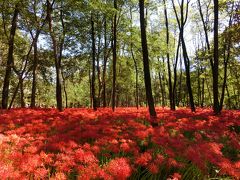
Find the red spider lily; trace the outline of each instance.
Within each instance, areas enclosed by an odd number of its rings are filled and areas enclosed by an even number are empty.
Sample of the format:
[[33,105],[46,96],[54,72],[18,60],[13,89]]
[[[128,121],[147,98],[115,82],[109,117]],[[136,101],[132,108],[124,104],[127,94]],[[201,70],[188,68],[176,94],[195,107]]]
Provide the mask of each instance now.
[[129,163],[128,159],[124,158],[118,158],[114,159],[108,163],[106,167],[106,171],[110,174],[116,179],[123,180],[130,176],[131,174],[132,169],[131,168],[129,164]]
[[[219,171],[219,175],[229,175],[236,179],[240,176],[239,154],[237,154],[240,150],[240,138],[238,130],[240,123],[240,111],[223,111],[220,116],[215,117],[210,109],[198,109],[196,113],[192,113],[189,109],[181,108],[175,111],[165,108],[156,108],[158,115],[154,121],[158,122],[159,126],[153,128],[148,121],[152,121],[146,108],[117,108],[114,113],[108,108],[100,108],[96,111],[82,108],[83,109],[66,109],[60,113],[54,109],[14,109],[7,111],[1,109],[0,114],[0,179],[27,179],[31,178],[40,179],[45,179],[50,172],[50,178],[61,179],[66,179],[72,172],[76,172],[76,176],[80,179],[125,179],[131,176],[132,172],[140,166],[147,168],[151,173],[156,174],[164,166],[175,169],[179,172],[190,162],[200,169],[204,173],[210,177],[207,165],[211,164]],[[176,172],[175,175],[167,175],[171,178],[180,178]],[[232,148],[235,153],[234,157],[230,157]],[[179,161],[179,157],[185,161]]]
[[146,152],[142,154],[140,154],[140,156],[136,158],[136,162],[134,162],[138,165],[143,166],[147,166],[150,161],[152,160],[152,156],[151,153],[147,152]]

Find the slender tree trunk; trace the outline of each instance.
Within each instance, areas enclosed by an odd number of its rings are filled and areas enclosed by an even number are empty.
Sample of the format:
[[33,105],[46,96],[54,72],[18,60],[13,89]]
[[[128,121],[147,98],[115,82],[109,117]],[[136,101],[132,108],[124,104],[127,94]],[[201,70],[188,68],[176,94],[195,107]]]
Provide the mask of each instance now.
[[180,56],[180,70],[179,85],[178,96],[177,100],[178,98],[177,106],[181,105],[180,104],[180,101],[182,101],[182,74],[183,72],[182,67],[182,63],[181,54]]
[[[228,32],[228,36],[225,38],[224,51],[224,75],[222,87],[222,92],[220,100],[220,106],[219,104],[220,108],[219,106],[220,111],[222,110],[223,106],[225,92],[227,81],[227,72],[228,64],[230,56],[231,40],[232,39],[231,36],[230,32]],[[229,20],[229,29],[232,25],[232,13]],[[233,5],[231,6],[233,7]],[[232,9],[233,12],[233,8]]]
[[213,73],[213,95],[214,101],[213,108],[215,115],[220,114],[221,110],[219,106],[219,102],[218,97],[219,93],[218,88],[218,72],[219,66],[218,49],[218,0],[214,0],[214,56]]
[[201,99],[201,106],[203,109],[205,97],[205,90],[204,92],[205,88],[204,86],[205,82],[205,80],[203,77],[202,82],[202,90],[201,94],[202,92]]
[[16,88],[14,92],[10,103],[8,109],[11,109],[17,94],[18,90],[19,90],[20,82],[21,81],[19,81]]
[[166,96],[166,73],[165,64],[165,60],[166,59],[162,58],[163,62],[163,66],[162,73],[163,71],[162,76],[162,82],[163,86],[164,100],[164,107],[165,107],[167,103],[166,102],[167,97]]
[[192,112],[195,112],[195,108],[194,101],[193,97],[191,84],[190,71],[190,63],[187,53],[185,42],[183,37],[183,33],[182,35],[182,42],[183,54],[185,67],[186,75],[186,81],[189,97],[190,104]]
[[[33,108],[36,106],[36,97],[37,79],[37,74],[38,60],[38,46],[37,42],[42,29],[45,25],[47,21],[48,16],[47,15],[40,27],[36,28],[36,32],[35,37],[32,32],[31,30],[30,32],[33,40],[33,44],[31,47],[27,56],[28,57],[29,57],[32,47],[33,46],[34,50],[33,61],[33,76],[32,83],[31,100],[30,107]],[[38,23],[38,19],[36,14],[37,14],[36,10],[36,6],[34,7],[35,19],[35,23]]]
[[61,1],[60,19],[61,20],[62,30],[63,28],[62,33],[62,35],[60,39],[59,55],[59,63],[60,71],[62,72],[60,72],[62,83],[63,88],[65,97],[65,106],[67,109],[68,105],[68,97],[66,88],[65,79],[64,75],[62,71],[61,63],[63,55],[62,55],[64,47],[65,37],[66,32],[65,27],[64,19],[63,8],[63,1]]
[[[202,23],[203,23],[203,26],[205,37],[207,48],[207,49],[210,53],[211,48],[210,50],[210,44],[208,34],[207,28],[207,24],[204,19],[204,16],[202,10],[201,1],[199,0],[197,0],[198,2],[199,11]],[[210,57],[210,63],[212,72],[213,74],[213,66],[214,66],[212,57]],[[208,18],[209,20],[209,17]]]
[[208,92],[209,98],[211,105],[213,103],[212,100],[212,95],[210,89],[209,84],[206,78],[206,83]]
[[92,94],[92,83],[91,68],[91,63],[92,65],[90,58],[89,61],[89,67],[88,71],[89,81],[89,90],[90,94],[89,92],[90,107],[92,108],[93,107],[93,103],[92,99],[93,101]]
[[97,107],[100,107],[101,105],[101,97],[100,99],[102,88],[101,75],[100,62],[101,46],[101,32],[99,32],[98,35],[98,42],[97,57],[96,59],[97,63],[97,70],[98,86],[98,90],[97,103]]
[[63,73],[61,73],[63,82],[63,87],[65,98],[65,107],[68,108],[68,96],[66,88],[66,83],[65,78]]
[[35,108],[36,104],[36,91],[37,81],[37,77],[36,73],[38,64],[38,52],[37,41],[38,37],[35,37],[34,42],[34,51],[33,66],[33,76],[32,85],[31,98],[31,102],[30,106],[31,108]]
[[228,108],[231,109],[231,103],[230,94],[228,89],[228,85],[226,83],[226,88],[228,99]]
[[[227,72],[228,62],[230,54],[230,48],[228,48],[227,57],[224,57],[224,74],[222,87],[222,91],[220,101],[219,107],[220,111],[222,110],[223,106],[225,91],[227,80]],[[230,46],[230,44],[227,45]]]
[[166,35],[167,51],[167,58],[168,74],[168,78],[169,94],[170,108],[171,110],[175,110],[175,106],[173,102],[174,97],[173,94],[172,82],[171,67],[170,63],[169,46],[169,31],[168,20],[167,11],[166,2],[165,0],[163,1],[164,3],[164,9],[165,21],[166,31]]
[[14,53],[14,40],[15,34],[17,27],[17,21],[19,12],[18,5],[18,3],[15,7],[15,8],[12,20],[11,27],[10,36],[8,44],[9,45],[8,52],[8,56],[6,68],[4,79],[2,94],[2,107],[3,109],[7,109],[8,107],[9,87],[11,74],[12,68],[14,64],[13,51]]
[[135,93],[136,98],[135,96],[136,106],[138,110],[139,107],[139,99],[138,84],[138,71],[137,62],[135,58],[132,46],[132,43],[131,45],[131,52],[132,58],[134,61],[135,75],[135,91],[136,95]]
[[196,111],[194,103],[193,95],[192,90],[191,84],[190,69],[190,61],[188,55],[184,38],[184,27],[186,23],[188,16],[188,10],[189,2],[191,1],[187,0],[187,1],[185,13],[185,17],[184,14],[184,0],[181,1],[180,8],[180,20],[178,16],[178,15],[174,2],[174,0],[172,0],[173,7],[174,11],[177,21],[180,33],[180,37],[182,45],[183,55],[184,62],[185,66],[186,79],[186,83],[188,92],[190,105],[191,107],[191,111],[194,112]]
[[201,92],[201,88],[200,75],[200,71],[198,66],[197,69],[197,85],[198,83],[197,88],[197,106],[200,106]]
[[20,76],[19,83],[20,81],[20,96],[21,108],[24,108],[25,107],[24,94],[24,89],[23,80]]
[[[165,79],[164,75],[165,77],[165,70],[164,66],[162,67],[164,68],[159,71],[162,71],[162,76],[160,72],[158,72],[158,74],[160,86],[162,100],[161,104],[162,102],[162,107],[165,107],[166,106],[165,99],[165,85],[164,83]],[[158,60],[160,67],[161,65],[160,56]],[[163,66],[165,64],[164,57],[163,60]]]
[[94,23],[93,16],[91,13],[91,30],[92,46],[92,78],[91,85],[92,95],[93,109],[96,110],[97,110],[97,104],[95,94],[95,57],[96,53],[95,38],[95,34]]
[[102,77],[102,83],[103,89],[102,93],[103,101],[103,107],[106,107],[107,106],[106,99],[106,69],[108,56],[107,53],[107,21],[105,16],[104,25],[104,57]]
[[142,51],[143,58],[144,72],[144,78],[146,91],[146,95],[147,101],[149,108],[149,112],[152,117],[156,117],[156,113],[154,105],[153,95],[152,94],[151,79],[149,66],[148,49],[147,43],[146,30],[144,14],[144,0],[139,0],[140,14],[140,19],[141,33]]
[[56,92],[57,108],[59,111],[63,111],[62,100],[62,79],[61,66],[61,62],[58,57],[58,48],[56,38],[53,30],[52,23],[52,18],[51,14],[52,12],[52,8],[53,4],[50,3],[49,0],[47,0],[47,7],[48,19],[47,17],[49,24],[49,30],[53,45],[53,50],[55,63],[56,73]]
[[[113,73],[112,90],[112,110],[115,111],[115,110],[116,102],[115,104],[116,98],[116,70],[117,54],[117,14],[116,12],[114,16],[113,27]],[[114,7],[116,11],[117,9],[117,0],[114,0]]]
[[178,43],[177,47],[175,60],[174,67],[174,76],[173,91],[173,106],[175,110],[176,102],[176,98],[177,100],[176,96],[177,96],[176,92],[177,86],[176,88],[177,84],[177,68],[179,55],[180,41],[180,36],[178,39]]
[[[130,49],[131,47],[131,52],[132,58],[134,62],[135,74],[135,98],[137,110],[139,107],[139,99],[138,84],[138,68],[136,59],[134,55],[133,46],[132,31],[131,34],[131,45]],[[131,24],[131,31],[132,29],[132,18],[133,20],[132,13],[132,8],[130,8]]]
[[162,100],[162,107],[166,106],[165,105],[164,92],[163,87],[162,78],[160,72],[158,72],[159,79],[160,85],[161,94]]

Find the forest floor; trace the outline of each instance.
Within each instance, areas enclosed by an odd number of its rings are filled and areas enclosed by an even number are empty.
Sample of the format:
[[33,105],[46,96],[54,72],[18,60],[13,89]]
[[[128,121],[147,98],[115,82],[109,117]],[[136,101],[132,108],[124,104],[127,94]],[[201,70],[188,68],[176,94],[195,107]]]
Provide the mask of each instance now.
[[89,109],[66,109],[62,112],[58,112],[54,109],[24,109],[0,110],[0,179],[84,179],[163,179],[202,179],[219,178],[238,179],[240,175],[240,111],[224,110],[220,116],[213,116],[211,109],[197,109],[197,113],[191,113],[189,109],[183,108],[173,111],[166,108],[157,108],[157,115],[158,126],[153,128],[149,123],[150,119],[146,108],[117,108],[114,113],[109,109],[100,109],[95,112]]

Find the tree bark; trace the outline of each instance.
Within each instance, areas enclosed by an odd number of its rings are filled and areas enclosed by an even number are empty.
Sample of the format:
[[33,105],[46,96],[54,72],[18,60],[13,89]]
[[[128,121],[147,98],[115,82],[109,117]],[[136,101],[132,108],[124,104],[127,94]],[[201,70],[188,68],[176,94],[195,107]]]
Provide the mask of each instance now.
[[[115,111],[116,101],[115,103],[116,99],[116,70],[117,54],[117,14],[116,12],[114,16],[113,27],[113,71],[112,92],[112,110]],[[114,7],[116,11],[117,9],[117,0],[114,0]]]
[[213,100],[214,98],[213,108],[215,115],[220,114],[221,110],[219,106],[219,102],[218,97],[219,93],[218,86],[218,76],[219,66],[218,49],[218,15],[218,0],[214,0],[214,55],[213,72]]
[[31,98],[31,102],[30,106],[31,108],[35,108],[36,104],[36,91],[37,81],[37,77],[36,73],[38,64],[38,51],[37,42],[38,36],[35,36],[34,43],[34,51],[33,66],[33,76],[32,85]]
[[172,101],[174,109],[175,111],[176,101],[176,96],[177,96],[176,92],[177,86],[176,88],[177,84],[177,68],[179,55],[180,41],[180,36],[178,39],[178,43],[177,47],[175,60],[174,67],[174,75],[173,90],[173,97]]
[[91,13],[91,30],[92,46],[92,77],[91,86],[92,96],[93,108],[96,112],[97,108],[97,104],[95,94],[95,57],[96,53],[95,40],[95,34],[94,23],[93,16]]
[[147,43],[146,30],[144,12],[144,0],[139,0],[140,16],[141,35],[141,36],[143,61],[144,69],[144,79],[146,92],[147,104],[148,102],[150,116],[155,117],[156,117],[156,113],[154,105],[153,95],[152,94],[151,79],[149,65],[148,48]]
[[24,92],[23,79],[20,77],[19,81],[20,85],[19,89],[20,87],[20,96],[21,108],[24,108],[25,106],[24,96]]
[[184,38],[184,27],[186,23],[188,15],[188,12],[189,0],[187,2],[185,14],[185,17],[184,14],[184,0],[182,0],[181,4],[180,5],[180,20],[178,16],[178,15],[174,2],[174,0],[172,0],[173,7],[177,21],[180,32],[180,37],[182,45],[183,55],[184,62],[185,66],[186,79],[186,83],[188,92],[190,105],[191,107],[191,111],[194,112],[196,111],[194,103],[193,95],[192,90],[191,84],[190,67],[190,61],[188,55]]
[[67,109],[68,105],[68,98],[65,82],[65,78],[63,72],[61,68],[61,64],[62,58],[63,57],[62,54],[64,46],[65,38],[65,33],[66,35],[65,28],[64,18],[63,11],[63,1],[61,1],[60,19],[61,20],[62,30],[63,28],[62,33],[62,37],[60,39],[59,55],[59,59],[61,74],[62,83],[65,97],[65,106]]
[[8,55],[7,63],[6,68],[4,80],[2,94],[2,107],[3,109],[7,109],[8,108],[8,104],[9,90],[10,80],[12,68],[14,64],[13,51],[14,53],[14,40],[15,34],[17,27],[17,21],[19,13],[19,10],[18,3],[15,7],[15,8],[12,20],[11,27],[9,42]]
[[100,62],[101,46],[101,32],[98,32],[98,42],[97,55],[96,60],[97,64],[96,69],[97,67],[97,74],[98,84],[98,88],[97,103],[97,107],[100,107],[101,105],[101,97],[100,99],[101,95],[102,88],[101,75]]
[[49,30],[53,45],[53,50],[55,63],[56,73],[56,94],[57,108],[59,111],[63,111],[62,100],[62,80],[61,65],[61,61],[58,57],[58,48],[57,41],[53,30],[52,23],[52,17],[51,12],[52,14],[52,8],[53,4],[50,3],[49,0],[47,0],[47,12],[48,16]]
[[[227,72],[228,64],[230,56],[231,42],[232,41],[231,32],[228,31],[227,33],[228,33],[226,37],[225,36],[224,51],[224,75],[222,87],[222,93],[221,95],[219,107],[220,111],[222,110],[223,106],[225,92],[227,81]],[[230,28],[232,25],[232,13],[230,16],[228,28]],[[232,10],[233,12],[233,7],[234,3],[232,6]]]
[[[47,14],[43,22],[39,28],[37,24],[36,31],[35,37],[32,31],[30,31],[33,41],[33,43],[31,47],[29,53],[29,55],[32,49],[32,47],[33,45],[34,50],[33,61],[33,76],[32,83],[31,100],[30,107],[33,108],[35,108],[36,104],[36,98],[37,80],[37,74],[38,60],[39,62],[38,55],[38,46],[37,42],[42,29],[45,25],[47,21],[47,16],[48,18]],[[36,4],[34,4],[34,17],[35,15],[34,23],[38,23],[38,19],[36,9]],[[29,57],[29,56],[30,55],[26,56]]]
[[102,80],[102,95],[103,103],[103,107],[106,107],[107,106],[106,97],[106,69],[108,56],[107,53],[107,46],[108,48],[107,41],[107,21],[105,16],[104,25],[104,60],[103,65]]
[[136,59],[134,53],[133,49],[133,45],[132,32],[133,34],[132,30],[133,26],[132,28],[132,18],[133,20],[132,13],[132,9],[130,6],[131,25],[131,42],[130,46],[131,46],[130,48],[133,61],[134,61],[135,75],[135,101],[137,109],[139,108],[139,98],[138,83],[138,68]]
[[182,101],[182,72],[183,74],[182,67],[182,63],[181,54],[180,56],[180,72],[179,83],[178,84],[179,86],[177,98],[177,103],[176,103],[178,107],[180,105],[180,101]]
[[168,18],[167,11],[166,2],[167,1],[163,0],[164,6],[165,23],[166,29],[166,35],[167,51],[167,58],[168,74],[168,80],[169,92],[169,96],[170,108],[171,110],[175,110],[175,104],[173,103],[173,99],[175,98],[173,93],[172,82],[171,67],[170,63],[169,46],[169,31]]

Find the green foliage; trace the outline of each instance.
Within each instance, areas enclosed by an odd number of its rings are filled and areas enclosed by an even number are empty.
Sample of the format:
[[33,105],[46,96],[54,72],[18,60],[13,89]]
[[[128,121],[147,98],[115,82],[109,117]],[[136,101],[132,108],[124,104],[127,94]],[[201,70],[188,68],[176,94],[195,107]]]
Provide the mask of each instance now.
[[182,175],[183,173],[182,178],[183,180],[194,179],[199,180],[204,179],[204,176],[202,172],[197,166],[192,163],[189,163],[182,171]]

